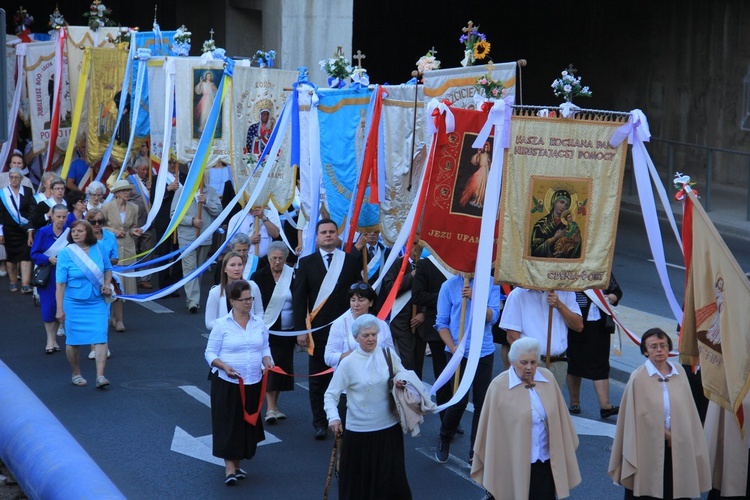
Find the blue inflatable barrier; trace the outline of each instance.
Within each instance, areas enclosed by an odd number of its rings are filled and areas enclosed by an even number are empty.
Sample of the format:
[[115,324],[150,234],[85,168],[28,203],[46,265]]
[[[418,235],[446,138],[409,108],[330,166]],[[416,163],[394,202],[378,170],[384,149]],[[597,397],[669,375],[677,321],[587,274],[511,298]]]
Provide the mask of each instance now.
[[125,497],[79,444],[47,408],[17,376],[0,360],[0,456],[30,499],[56,500],[85,499],[125,499]]

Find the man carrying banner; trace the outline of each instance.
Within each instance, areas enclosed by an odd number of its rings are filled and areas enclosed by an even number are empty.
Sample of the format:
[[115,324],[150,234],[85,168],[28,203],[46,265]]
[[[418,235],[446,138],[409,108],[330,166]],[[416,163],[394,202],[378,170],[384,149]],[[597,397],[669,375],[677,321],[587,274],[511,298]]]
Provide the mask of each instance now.
[[364,268],[364,254],[367,253],[367,268],[363,273],[363,280],[368,283],[372,284],[378,279],[380,271],[382,267],[389,255],[390,251],[387,247],[380,242],[380,230],[362,233],[350,253],[363,263]]
[[85,160],[86,150],[86,139],[82,138],[76,149],[78,156],[71,164],[68,171],[66,179],[66,189],[73,191],[83,191],[88,182],[94,179],[96,173],[89,172],[90,166]]
[[[472,421],[469,461],[471,465],[473,457],[473,445],[476,437],[477,427],[486,392],[492,378],[495,347],[492,334],[491,325],[498,321],[500,314],[500,288],[491,281],[488,302],[485,315],[482,346],[477,368],[472,383],[472,389],[474,409]],[[466,286],[462,275],[457,275],[446,281],[441,287],[438,299],[436,322],[435,326],[445,344],[449,359],[456,351],[460,339],[462,302],[465,297],[469,302],[472,297],[473,278]],[[467,404],[469,395],[467,391],[463,398],[456,404],[446,409],[440,429],[440,445],[435,455],[438,462],[446,463],[449,457],[451,441],[456,433]],[[464,323],[466,346],[471,344],[470,319],[468,313]],[[465,373],[469,353],[467,348],[460,363],[461,373]],[[465,310],[470,312],[471,306],[467,305]]]
[[[128,180],[134,187],[134,192],[130,200],[138,206],[138,223],[139,227],[143,227],[146,223],[147,217],[151,207],[151,196],[152,178],[149,174],[149,170],[151,166],[148,156],[141,156],[135,161],[134,165],[135,173],[128,176]],[[155,241],[154,228],[152,227],[140,236],[136,241],[136,250],[138,254],[147,252],[153,248]],[[138,286],[145,289],[152,289],[151,276],[147,275],[138,279]]]
[[[337,224],[331,219],[321,219],[316,226],[316,239],[318,250],[300,260],[293,284],[293,310],[295,331],[304,331],[312,328],[323,327],[318,330],[298,336],[298,344],[308,348],[309,358],[309,374],[314,375],[329,369],[324,360],[324,353],[331,322],[348,310],[347,293],[350,285],[359,281],[362,267],[356,258],[343,252],[337,248],[339,241]],[[331,378],[331,374],[312,376],[309,382],[309,394],[315,431],[314,436],[318,441],[326,438],[328,422],[324,408],[323,398]]]
[[[499,326],[507,331],[507,337],[510,344],[519,338],[525,336],[532,337],[539,341],[541,348],[541,362],[545,361],[547,353],[547,346],[550,345],[550,369],[562,391],[567,377],[567,360],[565,356],[568,343],[568,328],[576,332],[583,331],[583,322],[581,312],[576,299],[575,292],[563,291],[546,291],[533,290],[517,287],[508,295]],[[551,321],[551,331],[548,332],[549,313],[553,315]],[[552,337],[548,344],[548,335]]]

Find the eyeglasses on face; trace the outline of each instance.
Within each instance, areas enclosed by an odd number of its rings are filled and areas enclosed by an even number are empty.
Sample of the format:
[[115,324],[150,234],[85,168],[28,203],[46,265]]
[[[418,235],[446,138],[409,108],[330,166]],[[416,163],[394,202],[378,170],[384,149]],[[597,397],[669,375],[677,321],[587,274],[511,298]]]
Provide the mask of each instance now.
[[350,290],[360,290],[365,291],[369,289],[370,287],[368,284],[361,282],[354,284],[350,286]]
[[244,302],[242,303],[248,304],[252,303],[253,299],[252,295],[251,297],[242,298],[234,299],[234,301],[235,301]]
[[92,225],[103,225],[105,221],[105,219],[93,219],[88,222]]

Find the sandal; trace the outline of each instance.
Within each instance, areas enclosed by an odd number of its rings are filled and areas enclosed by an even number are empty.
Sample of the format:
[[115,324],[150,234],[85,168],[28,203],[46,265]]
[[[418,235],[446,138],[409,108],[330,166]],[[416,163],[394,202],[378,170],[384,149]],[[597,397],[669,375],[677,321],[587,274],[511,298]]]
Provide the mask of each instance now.
[[18,291],[18,287],[17,284],[10,284],[9,289],[10,292],[16,292]]
[[570,415],[571,414],[581,414],[581,408],[579,404],[571,404],[569,408]]
[[96,387],[100,389],[101,389],[109,385],[110,385],[110,381],[103,376],[99,376],[101,377],[97,377],[96,383]]
[[23,285],[21,289],[21,293],[24,294],[31,294],[32,292],[32,291],[31,287],[27,285]]
[[45,349],[45,354],[49,355],[54,353],[55,352],[54,348],[47,348],[49,349]]
[[74,375],[72,378],[72,384],[77,386],[82,387],[87,385],[87,381],[79,374],[80,375]]
[[617,406],[611,405],[611,407],[607,409],[600,409],[600,418],[605,419],[603,418],[608,418],[615,415],[618,415],[619,411],[619,406]]

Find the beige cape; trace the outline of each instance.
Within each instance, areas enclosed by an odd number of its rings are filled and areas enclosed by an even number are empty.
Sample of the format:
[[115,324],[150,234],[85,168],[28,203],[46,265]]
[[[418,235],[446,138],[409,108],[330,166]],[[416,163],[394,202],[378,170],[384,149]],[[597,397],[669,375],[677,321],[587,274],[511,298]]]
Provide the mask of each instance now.
[[[632,490],[635,496],[663,497],[663,471],[665,447],[663,398],[661,384],[656,376],[650,378],[644,364],[633,372],[623,394],[609,466],[608,473],[615,483]],[[681,366],[676,365],[679,375],[670,378],[667,384],[670,405],[673,477],[674,498],[694,498],[711,488],[707,445],[685,372]]]
[[[529,494],[532,420],[529,391],[521,384],[509,390],[509,374],[507,370],[494,379],[488,389],[480,418],[474,449],[474,455],[471,477],[491,493],[496,500],[528,498]],[[537,369],[549,382],[536,383],[535,389],[539,395],[548,418],[550,459],[557,497],[564,498],[569,496],[569,490],[579,484],[581,479],[575,452],[578,445],[578,439],[565,402],[552,373],[544,368]]]

